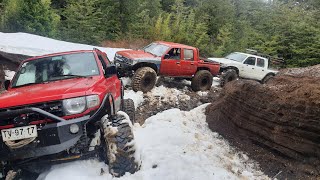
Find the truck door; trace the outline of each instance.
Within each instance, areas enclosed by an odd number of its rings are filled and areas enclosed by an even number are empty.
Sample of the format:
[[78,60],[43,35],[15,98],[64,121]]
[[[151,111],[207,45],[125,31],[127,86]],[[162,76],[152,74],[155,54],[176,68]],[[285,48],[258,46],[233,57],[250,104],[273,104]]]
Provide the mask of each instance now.
[[179,48],[172,48],[165,54],[161,63],[160,69],[160,73],[161,75],[172,76],[179,76],[180,74],[180,67],[181,53],[181,49]]
[[191,76],[195,73],[197,69],[197,65],[194,63],[196,63],[194,57],[194,51],[191,49],[183,49],[183,56],[180,62],[180,71],[182,76],[190,77]]
[[249,56],[243,63],[239,73],[240,77],[251,79],[254,77],[255,70],[256,66],[255,67],[256,63],[256,59],[255,57],[251,57]]
[[255,79],[260,80],[262,80],[265,76],[267,73],[267,62],[266,62],[267,60],[266,59],[258,58],[257,59],[256,68]]
[[[106,78],[104,80],[103,86],[114,96],[115,100],[120,96],[121,96],[121,91],[118,90],[121,89],[121,83],[118,79],[116,75],[114,75],[114,76]],[[105,72],[108,66],[112,65],[107,58],[106,54],[99,51],[96,51],[100,64],[101,63],[103,70],[103,72]],[[115,83],[109,83],[111,82],[117,82]]]

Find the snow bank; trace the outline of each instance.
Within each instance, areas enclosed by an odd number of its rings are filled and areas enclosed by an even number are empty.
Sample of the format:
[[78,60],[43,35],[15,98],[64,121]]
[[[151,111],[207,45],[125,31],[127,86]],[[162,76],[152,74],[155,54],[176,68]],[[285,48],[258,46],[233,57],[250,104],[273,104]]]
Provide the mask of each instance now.
[[143,92],[139,91],[140,92],[135,92],[132,90],[125,90],[124,95],[124,99],[132,99],[134,102],[135,108],[139,107],[143,102],[144,101]]
[[109,59],[113,62],[114,54],[118,51],[124,49],[114,48],[107,48],[88,45],[75,43],[66,42],[40,36],[26,33],[4,33],[0,32],[0,51],[17,54],[20,54],[32,56],[37,56],[51,53],[55,53],[59,52],[77,50],[92,50],[93,48],[97,48],[107,53]]
[[[232,149],[225,140],[221,138],[218,134],[211,131],[206,125],[204,112],[207,105],[203,105],[189,112],[181,111],[178,109],[172,109],[160,113],[147,119],[145,123],[142,127],[136,124],[134,128],[135,140],[141,154],[142,162],[141,170],[133,174],[129,174],[117,179],[122,180],[174,180],[179,179],[183,180],[246,179],[269,179],[262,172],[255,169],[255,164],[249,160],[247,156]],[[95,160],[89,160],[87,161],[80,161],[54,166],[49,173],[44,173],[40,179],[53,180],[75,179],[80,180],[90,179],[101,180],[115,179],[108,173],[107,166]]]
[[158,87],[155,87],[151,90],[152,91],[147,93],[147,96],[151,98],[155,97],[156,98],[161,98],[162,101],[173,102],[180,102],[177,100],[180,100],[185,101],[190,100],[190,96],[188,95],[183,91],[178,90],[174,88],[167,88],[162,85]]

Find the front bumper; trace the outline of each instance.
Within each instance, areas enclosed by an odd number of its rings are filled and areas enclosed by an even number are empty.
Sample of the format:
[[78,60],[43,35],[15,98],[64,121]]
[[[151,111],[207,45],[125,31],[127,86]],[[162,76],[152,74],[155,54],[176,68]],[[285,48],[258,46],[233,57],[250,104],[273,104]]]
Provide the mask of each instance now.
[[117,62],[116,60],[116,65],[119,78],[120,77],[131,77],[133,75],[132,70],[132,65],[127,63],[121,62]]
[[[104,99],[100,107],[92,116],[88,115],[78,118],[70,120],[65,120],[59,117],[37,108],[28,108],[3,112],[0,113],[0,118],[6,116],[14,116],[29,113],[38,113],[45,117],[55,122],[46,125],[37,127],[38,133],[38,137],[31,143],[21,148],[15,149],[10,149],[2,140],[1,134],[0,136],[0,161],[12,161],[26,159],[31,158],[33,159],[42,156],[56,154],[68,150],[77,144],[77,143],[83,136],[87,138],[86,130],[88,123],[94,123],[98,121],[105,115],[109,112],[107,107],[110,107],[109,102],[109,93]],[[74,134],[70,132],[70,126],[73,124],[77,124],[79,127],[79,131]]]

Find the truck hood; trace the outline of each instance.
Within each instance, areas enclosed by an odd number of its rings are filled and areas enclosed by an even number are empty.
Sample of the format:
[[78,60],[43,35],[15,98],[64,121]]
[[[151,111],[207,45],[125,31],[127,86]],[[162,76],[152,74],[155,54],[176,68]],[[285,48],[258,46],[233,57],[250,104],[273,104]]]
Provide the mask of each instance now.
[[134,60],[146,60],[144,59],[153,60],[160,60],[161,58],[162,57],[158,57],[151,54],[143,51],[144,50],[126,50],[122,51],[119,51],[116,53],[127,58]]
[[241,62],[234,61],[229,59],[223,58],[208,58],[209,60],[223,64],[232,64],[239,63]]
[[99,76],[83,78],[75,78],[63,80],[55,81],[43,84],[38,84],[15,88],[10,89],[4,93],[0,95],[0,108],[12,107],[43,102],[51,101],[70,98],[75,97],[82,96],[86,95],[86,91],[96,83],[98,82]]

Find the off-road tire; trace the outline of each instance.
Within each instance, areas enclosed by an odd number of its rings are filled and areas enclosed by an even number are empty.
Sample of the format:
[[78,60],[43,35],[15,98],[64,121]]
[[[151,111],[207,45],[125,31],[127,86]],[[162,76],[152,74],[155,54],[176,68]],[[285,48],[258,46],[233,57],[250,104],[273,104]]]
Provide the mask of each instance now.
[[122,110],[123,111],[128,115],[133,125],[135,122],[135,108],[134,101],[131,99],[123,99]]
[[220,86],[223,87],[225,86],[225,84],[231,81],[233,81],[237,79],[238,79],[238,75],[236,71],[233,69],[228,69],[224,71],[223,70],[220,80]]
[[270,79],[274,77],[274,75],[273,74],[269,74],[265,76],[261,82],[263,84],[267,83]]
[[132,80],[132,88],[135,92],[140,91],[141,91],[144,93],[148,92],[149,91],[155,86],[157,78],[157,74],[154,69],[153,69],[149,67],[141,67],[143,68],[139,68],[134,74]]
[[202,91],[209,90],[211,88],[213,80],[213,76],[212,75],[209,71],[205,70],[199,70],[192,79],[191,82],[191,87],[193,91]]
[[102,119],[102,135],[101,139],[105,150],[106,156],[106,162],[108,162],[109,167],[109,171],[113,176],[118,177],[123,176],[127,172],[134,174],[139,168],[139,163],[137,163],[135,159],[134,136],[131,128],[129,122],[127,122],[125,117],[121,115],[117,115],[116,117],[110,120],[106,119]]

